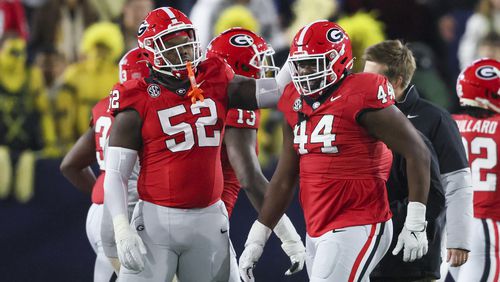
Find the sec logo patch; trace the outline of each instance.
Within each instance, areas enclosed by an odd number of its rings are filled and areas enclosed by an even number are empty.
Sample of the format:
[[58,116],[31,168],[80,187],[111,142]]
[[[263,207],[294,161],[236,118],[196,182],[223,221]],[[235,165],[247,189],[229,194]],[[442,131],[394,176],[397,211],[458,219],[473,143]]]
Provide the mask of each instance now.
[[302,108],[302,100],[299,98],[297,98],[294,102],[293,106],[293,110],[297,112],[301,110]]
[[152,84],[148,86],[147,91],[149,95],[153,98],[156,98],[160,96],[161,92],[161,91],[160,87],[156,84]]

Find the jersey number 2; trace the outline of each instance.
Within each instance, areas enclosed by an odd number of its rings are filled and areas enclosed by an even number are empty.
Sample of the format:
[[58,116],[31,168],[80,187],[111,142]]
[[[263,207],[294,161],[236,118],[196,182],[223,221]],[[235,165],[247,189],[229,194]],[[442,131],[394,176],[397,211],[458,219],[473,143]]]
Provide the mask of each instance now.
[[[162,126],[163,132],[169,136],[172,136],[180,133],[184,133],[184,141],[180,142],[176,142],[174,138],[166,140],[166,146],[170,151],[175,152],[185,151],[191,149],[195,143],[194,131],[191,124],[185,122],[181,122],[174,125],[171,122],[171,118],[186,113],[187,111],[185,105],[177,105],[177,106],[158,111],[158,115]],[[220,143],[220,130],[214,130],[212,137],[207,136],[205,126],[214,126],[217,122],[217,110],[215,102],[211,98],[206,98],[203,103],[198,103],[191,105],[190,110],[193,116],[200,115],[202,107],[209,109],[210,115],[198,118],[195,123],[195,129],[197,133],[198,143],[198,147],[217,147]]]
[[497,146],[494,140],[490,138],[482,137],[475,137],[470,143],[470,150],[466,139],[462,137],[462,141],[465,148],[466,153],[469,159],[471,158],[471,155],[478,155],[482,153],[482,149],[485,149],[485,153],[486,153],[484,158],[476,158],[472,161],[471,166],[471,173],[473,186],[475,191],[496,191],[497,177],[496,173],[486,173],[486,176],[484,180],[481,180],[481,170],[490,170],[494,168],[497,164]]

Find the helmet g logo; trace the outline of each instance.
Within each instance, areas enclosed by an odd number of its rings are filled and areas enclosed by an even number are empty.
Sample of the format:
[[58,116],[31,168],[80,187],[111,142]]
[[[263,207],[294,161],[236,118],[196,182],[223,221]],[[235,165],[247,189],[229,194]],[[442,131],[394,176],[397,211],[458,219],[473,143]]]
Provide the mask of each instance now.
[[486,65],[481,67],[476,70],[476,76],[477,76],[481,79],[487,80],[491,80],[497,78],[498,76],[497,72],[499,71],[494,69],[496,68],[495,67]]
[[144,34],[144,33],[147,29],[149,25],[146,21],[143,21],[140,25],[139,27],[137,36],[140,36]]
[[252,45],[254,41],[253,40],[249,35],[243,34],[237,34],[233,36],[232,36],[229,41],[233,46],[240,47],[247,47]]
[[327,39],[331,42],[334,43],[336,43],[342,40],[344,36],[343,32],[340,30],[336,28],[333,28],[329,30],[328,31],[326,34]]

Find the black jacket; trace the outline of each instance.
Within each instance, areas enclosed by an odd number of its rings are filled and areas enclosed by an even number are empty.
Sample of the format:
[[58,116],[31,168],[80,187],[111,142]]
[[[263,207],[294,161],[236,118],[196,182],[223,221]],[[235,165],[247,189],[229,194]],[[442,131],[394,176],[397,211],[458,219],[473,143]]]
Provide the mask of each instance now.
[[403,263],[401,254],[394,257],[391,252],[394,247],[405,220],[408,190],[407,183],[407,178],[404,159],[400,156],[394,154],[394,159],[390,177],[387,184],[389,201],[393,215],[394,234],[391,248],[379,265],[372,273],[372,277],[387,277],[379,281],[398,281],[386,278],[393,277],[409,277],[408,281],[426,278],[440,278],[441,252],[441,241],[446,221],[445,216],[446,209],[445,188],[441,184],[441,175],[468,167],[468,162],[466,158],[459,131],[455,122],[447,111],[421,98],[418,93],[415,86],[411,85],[405,91],[405,97],[403,101],[395,103],[397,107],[404,113],[416,129],[420,131],[426,138],[423,138],[432,154],[431,171],[431,185],[428,199],[426,218],[428,222],[427,234],[429,242],[429,249],[428,254],[418,261],[411,263]]
[[421,134],[422,139],[424,140],[431,154],[431,184],[428,199],[426,212],[427,228],[427,236],[429,244],[428,254],[421,259],[414,262],[403,262],[403,250],[396,256],[392,255],[392,250],[395,248],[399,234],[403,228],[407,213],[408,195],[408,187],[405,158],[398,154],[393,154],[393,164],[387,186],[390,208],[393,215],[392,219],[393,225],[393,237],[389,250],[381,261],[372,272],[370,278],[374,281],[404,281],[406,280],[391,280],[397,278],[409,278],[406,281],[411,281],[424,278],[439,278],[439,274],[441,262],[441,244],[442,234],[445,224],[445,196],[443,188],[441,184],[439,165],[436,153],[433,148],[431,143],[426,137]]

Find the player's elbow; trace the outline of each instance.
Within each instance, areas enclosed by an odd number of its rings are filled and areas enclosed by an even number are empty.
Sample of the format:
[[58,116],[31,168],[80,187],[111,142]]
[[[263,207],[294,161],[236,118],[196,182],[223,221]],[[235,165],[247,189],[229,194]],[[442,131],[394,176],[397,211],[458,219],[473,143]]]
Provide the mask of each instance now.
[[261,191],[265,191],[265,187],[267,183],[267,181],[263,175],[262,172],[255,170],[248,170],[243,174],[238,177],[238,179],[240,183],[242,188],[249,192]]
[[68,159],[64,158],[62,162],[61,163],[59,168],[61,172],[66,178],[73,173],[76,169],[75,165],[71,163]]
[[407,153],[405,157],[407,161],[408,162],[412,162],[428,171],[430,171],[431,158],[431,153],[423,141],[419,140],[421,142],[416,142],[411,146],[409,147],[411,148]]

